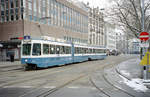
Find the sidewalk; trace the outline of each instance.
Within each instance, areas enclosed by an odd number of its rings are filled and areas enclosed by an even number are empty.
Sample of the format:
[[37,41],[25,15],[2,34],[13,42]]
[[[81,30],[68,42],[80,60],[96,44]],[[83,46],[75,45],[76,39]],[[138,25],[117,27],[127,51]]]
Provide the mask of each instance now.
[[[139,64],[141,60],[138,58],[134,59],[131,59],[127,61],[121,63],[117,65],[116,70],[117,72],[126,78],[130,80],[135,78],[139,78],[142,79],[143,77],[143,66],[142,66]],[[148,76],[147,76],[149,80],[150,78],[150,72],[148,72]]]
[[21,62],[19,61],[9,62],[11,61],[0,61],[0,68],[12,67],[17,66],[21,66]]

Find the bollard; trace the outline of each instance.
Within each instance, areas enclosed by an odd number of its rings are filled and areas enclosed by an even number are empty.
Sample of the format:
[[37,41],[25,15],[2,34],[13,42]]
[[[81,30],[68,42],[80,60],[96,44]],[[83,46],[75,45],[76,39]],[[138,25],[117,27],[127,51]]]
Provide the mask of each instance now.
[[146,80],[147,80],[147,73],[146,66],[143,66],[143,79]]

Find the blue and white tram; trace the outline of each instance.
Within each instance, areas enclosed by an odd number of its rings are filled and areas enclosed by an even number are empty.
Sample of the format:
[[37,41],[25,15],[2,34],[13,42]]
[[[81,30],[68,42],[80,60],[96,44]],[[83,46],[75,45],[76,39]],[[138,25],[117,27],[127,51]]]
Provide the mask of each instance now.
[[104,48],[95,47],[80,45],[75,45],[71,43],[58,42],[54,41],[44,40],[35,40],[25,41],[26,40],[22,41],[21,58],[21,63],[24,65],[25,69],[29,69],[30,68],[35,69],[39,67],[40,68],[45,68],[47,67],[68,64],[70,63],[81,62],[94,59],[104,59],[106,56],[106,52],[105,54],[106,49]]

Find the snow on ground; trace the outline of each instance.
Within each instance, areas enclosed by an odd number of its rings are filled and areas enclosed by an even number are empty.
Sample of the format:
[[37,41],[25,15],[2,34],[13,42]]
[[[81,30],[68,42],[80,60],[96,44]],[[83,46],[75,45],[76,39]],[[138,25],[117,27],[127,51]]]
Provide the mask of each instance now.
[[129,80],[125,78],[122,76],[120,77],[122,78],[124,83],[135,90],[139,92],[145,92],[149,89],[144,85],[143,80],[143,79],[136,78],[136,79]]
[[123,74],[127,76],[130,76],[130,73],[126,72],[128,71],[123,70],[119,71],[122,73],[120,74]]

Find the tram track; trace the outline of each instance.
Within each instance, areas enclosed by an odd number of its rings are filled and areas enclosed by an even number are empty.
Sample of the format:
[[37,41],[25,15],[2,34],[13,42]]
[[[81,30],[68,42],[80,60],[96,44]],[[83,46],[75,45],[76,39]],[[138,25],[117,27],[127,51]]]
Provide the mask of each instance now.
[[11,73],[16,73],[16,71],[22,71],[24,69],[22,68],[16,68],[14,69],[4,70],[0,70],[0,72],[2,75],[7,74],[11,74],[9,73],[13,74]]
[[[81,79],[82,78],[89,76],[89,73],[85,73],[85,71],[83,74],[83,71],[80,75],[65,82],[60,85],[55,87],[56,88],[50,89],[49,89],[46,91],[36,96],[33,97],[45,97],[49,96],[54,93],[68,85],[76,81]],[[48,82],[43,83],[40,85],[36,87],[37,88],[29,92],[22,94],[24,95],[18,96],[21,97],[28,97],[28,95],[34,93],[35,91],[39,91],[43,85],[44,87],[46,85],[50,82],[46,81]],[[100,70],[96,68],[95,67],[92,71],[88,71],[91,73],[95,71],[96,70]],[[109,65],[107,64],[103,65],[98,67],[102,68],[101,67],[103,68],[105,65]]]
[[[111,65],[106,63],[102,65],[100,65],[97,67],[92,66],[93,65],[89,65],[90,67],[87,68],[95,67],[92,70],[88,70],[88,71],[84,70],[84,71],[79,73],[82,73],[78,75],[80,76],[77,76],[72,79],[70,79],[64,82],[60,85],[57,86],[53,88],[50,88],[46,91],[45,91],[42,93],[36,96],[37,97],[46,97],[54,93],[59,90],[75,81],[79,80],[80,79],[89,75],[89,72],[91,73],[98,70],[103,70],[100,68],[103,68],[109,65]],[[73,69],[74,69],[74,65],[69,65],[69,69],[68,66],[62,66],[67,68],[63,68],[63,70],[59,69],[54,69],[53,72],[50,70],[38,73],[35,75],[37,75],[39,76],[35,76],[33,77],[34,74],[30,76],[28,76],[28,78],[21,79],[23,80],[9,82],[2,85],[1,83],[0,88],[2,87],[9,86],[21,83],[27,82],[31,80],[41,79],[42,78],[46,78],[53,74],[54,74],[66,71]],[[40,90],[42,86],[43,87],[46,86],[49,82],[50,84],[50,80],[46,80],[46,82],[43,82],[34,87],[34,89],[30,91],[28,91],[23,94],[17,97],[29,97],[26,95],[31,94],[36,91]],[[97,62],[96,61],[95,66],[97,63]],[[78,63],[76,66],[78,67]],[[39,75],[40,73],[41,75],[40,77]],[[83,65],[83,66],[84,67],[86,65]],[[102,64],[100,63],[98,63],[98,64]],[[106,61],[105,59],[104,62]],[[83,63],[85,64],[87,63]],[[103,61],[102,62],[103,64]],[[58,71],[55,71],[56,70]]]
[[[103,80],[104,81],[111,87],[109,88],[112,88],[118,90],[119,90],[120,93],[122,93],[126,94],[131,97],[137,97],[135,96],[123,89],[113,84],[109,81],[108,80],[106,77],[104,72],[105,68],[116,68],[114,66],[116,65],[112,64],[111,65],[107,65],[105,66],[101,69],[102,71],[101,77]],[[112,95],[106,91],[105,90],[104,88],[101,88],[98,86],[97,85],[92,79],[93,78],[89,77],[89,80],[94,87],[99,91],[105,95],[107,97],[112,97]],[[118,72],[118,74],[119,74],[119,73]]]
[[[50,96],[52,94],[63,88],[63,87],[65,87],[73,82],[85,77],[84,77],[89,76],[89,73],[88,74],[83,74],[82,75],[68,81],[52,89],[49,89],[46,91],[34,97],[47,97],[47,96]],[[94,87],[96,87],[96,89],[97,89],[106,95],[107,97],[112,97],[109,94],[106,93],[105,92],[97,87],[97,88],[93,81],[93,83],[91,79],[88,80],[92,83],[92,85],[94,85]],[[97,68],[92,70],[90,73],[94,72],[94,71],[97,71],[97,70],[103,70],[106,67],[109,66],[109,64],[104,64],[105,65],[99,66],[100,68],[102,68],[102,69]],[[26,94],[24,94],[24,96],[19,96],[19,97],[24,97]],[[31,91],[31,93],[35,91]],[[110,65],[113,66],[113,65]],[[28,93],[27,93],[28,94]],[[133,96],[132,97],[133,97]]]
[[[55,68],[51,71],[50,69],[47,69],[47,71],[43,70],[43,72],[39,72],[35,70],[36,71],[27,71],[19,72],[19,73],[23,73],[22,74],[26,72],[30,73],[31,72],[35,72],[31,75],[27,75],[20,78],[16,78],[15,80],[8,82],[0,84],[0,88],[7,87],[17,84],[27,82],[27,81],[39,79],[44,78],[53,74],[56,74],[57,73],[66,71],[71,70],[74,68],[73,65],[67,65],[65,66],[61,66],[57,68]],[[12,74],[12,72],[8,72],[6,73],[8,74]],[[13,72],[13,73],[17,74],[18,72]],[[12,75],[10,76],[14,76],[16,75]],[[60,69],[63,68],[63,70]],[[77,63],[76,65],[78,65]]]
[[46,97],[57,91],[70,84],[73,82],[78,80],[82,78],[88,76],[86,75],[81,75],[77,77],[68,81],[61,85],[56,87],[57,88],[47,90],[47,91],[35,97]]
[[[80,79],[86,76],[87,75],[80,75],[67,81],[58,86],[56,86],[56,87],[51,89],[50,87],[48,90],[47,90],[33,97],[46,97],[55,92],[68,85],[75,81]],[[35,92],[36,91],[40,91],[41,87],[44,87],[47,83],[48,85],[49,81],[45,81],[47,82],[41,84],[35,87],[37,88],[32,90],[32,91],[24,93],[25,94],[18,96],[21,97],[29,97],[27,96]]]
[[[52,89],[48,89],[48,90],[34,97],[46,97],[57,91],[66,86],[72,83],[73,82],[85,77],[89,75],[89,73],[81,72],[82,73],[78,75],[80,76],[74,77],[76,78],[70,79],[70,80],[63,83],[61,85],[57,86],[56,87]],[[49,80],[45,81],[47,82],[41,84],[35,87],[37,88],[32,90],[32,91],[24,93],[23,95],[19,96],[20,97],[29,97],[27,95],[34,93],[35,91],[39,91],[41,88],[42,87],[48,84],[49,82]],[[91,71],[88,72],[94,72],[94,71],[99,69],[96,68],[95,70],[95,68]],[[104,66],[105,65],[102,65],[98,67],[100,67],[100,68]]]
[[[40,79],[40,78],[46,77],[56,73],[62,72],[73,68],[73,67],[70,68],[65,68],[66,69],[60,70],[60,69],[56,71],[55,71],[56,69],[53,70],[53,71],[50,72],[50,70],[47,71],[45,71],[41,73],[41,72],[33,71],[33,72],[36,72],[36,76],[35,73],[29,76],[28,75],[21,78],[18,78],[18,80],[17,79],[15,81],[10,81],[10,82],[2,83],[2,84],[0,84],[0,88],[6,87],[6,86],[11,86],[11,85],[19,84],[20,83],[26,82],[31,80]],[[24,72],[23,73],[24,73]],[[50,72],[50,73],[49,72]],[[34,75],[34,76],[33,76]]]
[[[1,88],[13,85],[26,82],[32,80],[43,78],[51,75],[57,73],[67,71],[73,69],[74,67],[75,63],[74,65],[71,65],[61,66],[57,68],[54,68],[51,72],[51,69],[47,69],[47,71],[43,70],[42,71],[44,72],[39,72],[35,70],[36,71],[27,71],[19,72],[19,73],[20,74],[24,74],[26,72],[30,74],[31,72],[35,72],[31,75],[27,75],[17,78],[16,79],[16,80],[4,83],[0,84],[0,88]],[[11,76],[15,76],[16,73],[17,75],[18,72],[6,72],[5,74],[8,74],[10,76],[11,74]],[[14,75],[12,75],[12,73],[14,73]],[[78,64],[76,64],[76,65],[80,65]],[[63,68],[63,70],[60,69]],[[2,75],[5,76],[4,74]]]

